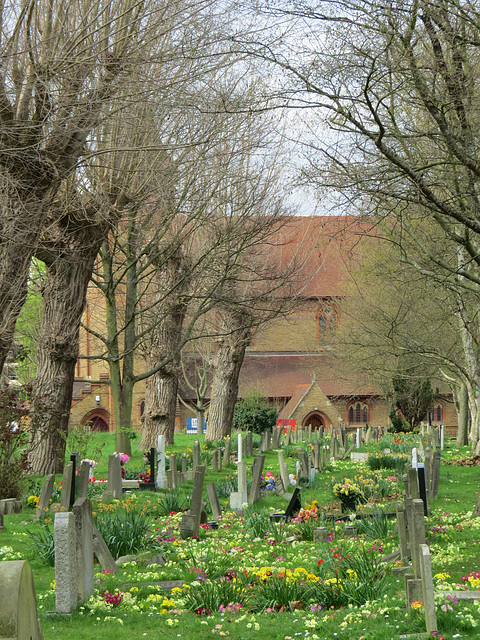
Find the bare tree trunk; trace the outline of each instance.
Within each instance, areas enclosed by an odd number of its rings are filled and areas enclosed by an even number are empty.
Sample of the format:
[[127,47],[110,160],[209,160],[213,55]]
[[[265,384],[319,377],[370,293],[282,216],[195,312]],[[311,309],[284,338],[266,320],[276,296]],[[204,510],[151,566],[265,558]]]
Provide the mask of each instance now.
[[26,298],[29,272],[32,256],[37,243],[43,225],[45,208],[41,199],[46,196],[32,184],[29,190],[25,185],[21,188],[13,184],[11,178],[1,178],[3,184],[0,188],[0,196],[2,203],[0,214],[0,234],[2,240],[0,244],[0,371],[2,370],[8,353],[12,345],[16,321]]
[[219,339],[219,348],[213,360],[213,370],[212,395],[207,426],[206,440],[219,440],[231,434],[234,409],[237,400],[239,375],[243,362],[246,349],[251,340],[251,327],[248,321],[243,324],[241,311],[237,310],[232,314],[225,314],[225,325],[236,325],[230,333]]
[[70,238],[68,248],[54,259],[47,267],[46,281],[43,293],[43,314],[37,349],[37,372],[33,382],[32,424],[34,431],[34,448],[31,455],[33,473],[41,474],[62,472],[63,468],[75,370],[78,353],[79,328],[86,301],[86,292],[99,246],[98,242],[92,241],[90,233],[93,229],[93,224],[88,234],[84,232]]
[[452,390],[453,392],[457,417],[457,429],[456,446],[462,446],[467,445],[468,441],[469,425],[469,416],[468,393],[467,387],[463,382],[460,387],[460,388],[453,386]]
[[178,386],[178,369],[175,371],[175,363],[173,362],[167,367],[166,367],[147,379],[146,387],[145,406],[145,419],[142,431],[142,437],[141,446],[143,450],[148,450],[151,446],[156,446],[158,435],[164,435],[166,444],[174,444],[175,417]]
[[144,420],[141,445],[144,450],[156,445],[158,435],[164,435],[166,444],[174,444],[175,419],[180,368],[180,353],[182,338],[183,325],[187,309],[187,305],[184,294],[188,287],[188,267],[181,249],[177,248],[169,259],[160,267],[156,276],[157,297],[163,304],[166,313],[152,333],[150,352],[147,356],[148,368],[153,369],[165,360],[167,364],[161,366],[147,380],[145,402]]

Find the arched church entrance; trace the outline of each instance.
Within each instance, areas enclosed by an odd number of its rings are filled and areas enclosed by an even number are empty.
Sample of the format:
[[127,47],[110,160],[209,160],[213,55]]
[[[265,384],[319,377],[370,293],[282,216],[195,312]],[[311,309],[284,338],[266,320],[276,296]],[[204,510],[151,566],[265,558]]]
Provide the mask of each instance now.
[[98,409],[94,409],[89,412],[85,414],[81,421],[81,424],[86,426],[88,425],[92,431],[103,432],[109,432],[110,416],[109,412],[103,409],[99,408]]
[[331,421],[329,417],[324,413],[320,411],[315,410],[308,413],[302,420],[302,427],[307,427],[310,425],[312,426],[312,430],[317,430],[321,427],[325,428],[329,428],[331,425]]

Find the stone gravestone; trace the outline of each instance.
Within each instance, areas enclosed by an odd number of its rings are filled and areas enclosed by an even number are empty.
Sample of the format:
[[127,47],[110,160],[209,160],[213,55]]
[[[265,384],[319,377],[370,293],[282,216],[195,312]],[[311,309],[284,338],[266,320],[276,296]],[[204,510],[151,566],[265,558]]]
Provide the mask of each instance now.
[[215,521],[222,516],[221,508],[218,497],[215,482],[207,483],[206,489],[207,487],[207,493],[211,507],[212,511],[212,516]]
[[79,485],[79,498],[87,498],[89,480],[90,470],[90,466],[88,462],[82,461],[80,466]]
[[73,513],[65,512],[59,512],[55,514],[54,529],[55,555],[55,587],[56,609],[57,613],[61,613],[68,614],[77,608],[77,580],[76,549],[75,518]]
[[240,464],[243,460],[242,453],[243,455],[242,446],[242,434],[240,433],[238,434],[237,443],[237,460]]
[[240,462],[237,466],[238,491],[230,493],[230,508],[235,511],[241,511],[247,503],[247,471],[246,462]]
[[280,450],[278,453],[278,458],[280,474],[282,478],[283,485],[285,490],[287,489],[289,485],[288,474],[288,467],[286,470],[286,466],[283,459],[283,452]]
[[215,449],[212,454],[212,465],[213,471],[219,471],[219,457],[220,451],[217,449]]
[[439,483],[440,477],[441,455],[441,450],[434,451],[432,462],[431,481],[431,497],[434,499],[438,497]]
[[108,571],[114,573],[118,573],[119,569],[112,555],[98,529],[93,524],[93,551],[104,571]]
[[275,487],[276,493],[279,495],[284,495],[285,493],[285,489],[281,474],[276,474],[274,475]]
[[190,510],[183,515],[179,525],[181,538],[184,539],[194,536],[198,536],[202,512],[204,509],[205,504],[202,499],[205,471],[205,465],[200,465],[195,470],[193,489]]
[[103,499],[110,499],[112,498],[121,499],[122,495],[122,479],[120,459],[117,454],[110,454],[108,460],[107,489],[102,496]]
[[74,467],[73,462],[70,462],[65,466],[62,481],[62,485],[60,505],[60,509],[63,511],[68,511],[70,504],[70,500],[72,488],[73,478],[73,473]]
[[260,486],[264,463],[265,459],[265,455],[259,455],[255,461],[254,467],[252,475],[252,483],[249,498],[248,500],[249,504],[253,504],[260,499]]
[[178,486],[178,479],[177,462],[177,458],[176,454],[172,454],[169,458],[170,462],[170,468],[172,481],[171,484],[171,488],[175,490]]
[[289,425],[287,429],[287,431],[285,439],[285,446],[291,445],[290,444],[292,440],[292,425]]
[[198,440],[194,440],[193,453],[193,468],[194,472],[198,465],[199,467],[200,465],[200,445]]
[[81,497],[73,504],[73,512],[75,523],[76,568],[77,599],[78,603],[86,602],[93,593],[94,589],[93,542],[93,530],[92,507],[91,502],[85,497]]
[[246,457],[249,457],[247,458],[253,457],[253,435],[251,431],[248,431],[246,435]]
[[435,597],[433,584],[430,552],[428,546],[425,544],[419,544],[420,569],[423,595],[422,602],[424,606],[425,616],[426,630],[429,636],[437,632],[437,622],[435,604]]
[[70,456],[70,461],[73,467],[72,474],[72,481],[70,487],[70,493],[69,508],[72,508],[74,503],[76,499],[76,492],[77,470],[77,466],[78,452],[72,452]]
[[7,638],[11,640],[43,640],[43,635],[37,613],[37,606],[33,575],[29,563],[24,560],[19,561],[6,561],[0,562],[0,638]]
[[157,464],[156,487],[158,489],[165,489],[167,486],[167,479],[165,471],[165,435],[159,435],[157,439]]
[[223,466],[225,467],[230,464],[231,448],[231,441],[230,436],[227,436],[226,440],[225,441],[225,445],[223,457]]
[[285,519],[287,520],[300,511],[301,507],[300,490],[297,486],[294,491],[286,510],[285,511]]
[[410,538],[412,562],[414,573],[405,575],[406,587],[406,601],[407,607],[410,607],[411,603],[417,600],[421,601],[423,596],[422,591],[422,583],[420,569],[420,545],[425,544],[425,532],[424,509],[424,505],[422,500],[413,499],[412,502],[412,529]]
[[276,427],[273,429],[272,448],[274,450],[278,449],[280,445],[281,433],[281,427]]
[[44,518],[49,508],[50,500],[52,492],[55,479],[55,474],[48,474],[43,485],[37,505],[36,510],[35,520],[37,521]]
[[301,466],[301,476],[305,478],[309,478],[309,466],[306,454],[303,450],[299,455],[300,462]]

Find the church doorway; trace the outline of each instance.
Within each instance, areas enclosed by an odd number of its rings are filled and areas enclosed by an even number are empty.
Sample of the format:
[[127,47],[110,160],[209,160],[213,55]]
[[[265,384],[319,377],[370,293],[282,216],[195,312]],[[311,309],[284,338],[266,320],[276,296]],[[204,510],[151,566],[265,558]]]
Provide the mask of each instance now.
[[81,425],[89,426],[91,431],[102,432],[108,432],[109,430],[110,417],[109,412],[103,409],[99,408],[98,409],[94,409],[89,412],[85,414],[81,421]]
[[308,413],[302,420],[302,427],[308,427],[310,424],[312,427],[312,431],[318,430],[321,427],[325,428],[329,428],[331,424],[331,421],[327,415],[320,411],[316,410]]

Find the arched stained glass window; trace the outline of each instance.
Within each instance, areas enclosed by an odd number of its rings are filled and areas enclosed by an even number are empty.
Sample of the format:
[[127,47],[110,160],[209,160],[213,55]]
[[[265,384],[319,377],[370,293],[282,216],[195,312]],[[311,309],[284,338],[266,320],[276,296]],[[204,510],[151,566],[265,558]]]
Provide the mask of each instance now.
[[353,423],[354,419],[354,411],[353,406],[350,406],[349,411],[349,423]]
[[357,403],[356,408],[356,422],[359,423],[361,422],[361,407],[360,403]]

